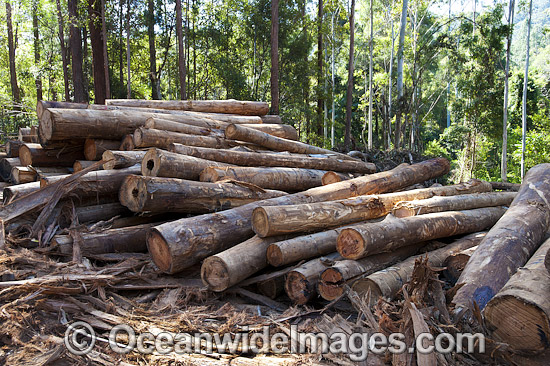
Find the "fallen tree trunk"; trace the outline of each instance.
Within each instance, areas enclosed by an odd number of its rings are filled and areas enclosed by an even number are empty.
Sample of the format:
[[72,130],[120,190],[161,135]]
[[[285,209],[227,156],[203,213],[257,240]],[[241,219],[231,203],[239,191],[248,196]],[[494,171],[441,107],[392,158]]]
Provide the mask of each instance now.
[[478,248],[476,246],[464,250],[460,252],[451,254],[444,262],[443,265],[445,268],[442,273],[451,283],[456,283],[461,274],[474,251]]
[[12,169],[15,167],[20,166],[22,165],[20,159],[18,158],[2,158],[0,161],[0,176],[3,181],[9,181],[11,176]]
[[277,240],[285,239],[287,237],[275,237],[263,239],[255,236],[235,246],[217,254],[206,258],[201,267],[201,277],[203,282],[210,290],[218,292],[223,291],[230,287],[239,283],[267,266],[267,263],[265,254],[267,246]]
[[34,144],[28,143],[23,145],[22,145],[19,151],[19,158],[22,165],[27,166],[29,165],[43,167],[72,167],[76,160],[85,160],[81,146],[67,147],[60,149],[45,149],[39,144]]
[[302,205],[274,206],[259,207],[254,210],[252,220],[253,230],[261,237],[296,232],[304,232],[313,231],[329,227],[335,227],[384,216],[389,213],[396,203],[416,199],[424,199],[436,196],[452,196],[465,194],[492,191],[489,183],[477,180],[471,180],[467,182],[449,186],[428,188],[378,195],[356,197],[351,199]]
[[229,100],[148,100],[126,99],[106,99],[106,105],[111,105],[146,108],[154,108],[174,110],[192,111],[199,112],[220,113],[261,116],[266,115],[269,111],[269,105],[265,102]]
[[200,180],[204,182],[216,182],[227,179],[250,183],[265,189],[273,189],[285,191],[301,191],[322,185],[321,179],[326,171],[319,170],[296,168],[272,167],[265,168],[259,167],[228,167],[224,168],[212,167],[208,167],[201,172],[200,176]]
[[191,213],[196,214],[220,211],[244,205],[251,202],[285,195],[285,192],[269,190],[263,190],[253,186],[236,183],[208,183],[172,178],[167,178],[140,176],[127,176],[119,191],[120,202],[134,212],[148,212],[157,213],[168,212]]
[[118,149],[124,151],[131,151],[135,149],[135,145],[134,140],[133,133],[131,134],[125,135],[122,140]]
[[475,246],[479,244],[483,237],[483,233],[473,233],[462,238],[442,248],[411,257],[395,265],[379,271],[357,280],[352,284],[351,289],[356,292],[361,296],[366,296],[370,293],[370,305],[374,305],[380,296],[391,300],[401,290],[402,286],[410,281],[416,260],[423,257],[428,257],[428,264],[432,267],[441,267],[446,258],[453,254]]
[[[77,234],[81,240],[79,244],[82,255],[129,252],[143,252],[147,250],[146,241],[146,236],[147,230],[156,224],[154,223],[107,230],[99,233],[87,233]],[[61,254],[71,255],[73,251],[73,238],[69,235],[55,235],[52,240],[52,245],[57,246]]]
[[38,101],[36,109],[38,119],[40,119],[46,109],[52,108],[75,109],[87,109],[89,104],[83,103],[79,103],[59,101]]
[[220,137],[224,137],[222,129],[225,125],[221,123],[217,124],[212,124],[212,126],[207,126],[193,125],[185,123],[176,122],[168,120],[156,118],[149,118],[146,122],[144,127],[148,129],[153,129],[161,131],[165,131],[181,133],[185,134],[210,136],[211,135],[216,135]]
[[289,140],[299,141],[298,131],[293,126],[284,124],[279,124],[269,123],[265,122],[261,124],[239,124],[243,127],[252,129],[266,133],[272,136]]
[[136,148],[153,147],[165,148],[174,143],[180,143],[184,145],[192,146],[205,147],[217,149],[226,149],[238,145],[238,143],[222,138],[210,136],[191,135],[174,132],[142,128],[138,128],[134,133],[134,142]]
[[124,151],[108,150],[103,153],[102,159],[107,162],[103,164],[103,170],[120,169],[130,167],[141,163],[147,151]]
[[509,206],[516,196],[516,192],[496,192],[490,193],[467,194],[449,197],[440,197],[438,196],[426,199],[398,202],[392,210],[392,214],[396,217],[401,218],[430,213],[434,213],[448,211],[458,211],[484,207]]
[[19,157],[19,151],[20,147],[24,144],[24,142],[17,140],[10,140],[5,143],[6,156],[9,158],[15,158]]
[[187,146],[175,143],[170,145],[169,150],[176,153],[214,161],[244,166],[284,167],[326,170],[331,170],[341,172],[351,172],[369,174],[375,172],[375,168],[374,164],[357,161],[340,160],[330,158],[286,156],[280,154],[226,150],[204,148]]
[[337,156],[339,159],[355,161],[360,161],[345,154],[344,154],[296,141],[280,138],[261,131],[236,124],[231,124],[225,128],[225,137],[228,139],[243,141],[255,144],[276,151],[286,151],[303,154],[324,154]]
[[4,207],[10,203],[15,200],[26,195],[39,190],[40,188],[40,182],[30,182],[32,183],[27,183],[10,186],[3,189],[3,201]]
[[[73,163],[73,168],[74,172],[78,172],[96,163],[96,161],[82,160],[76,160],[74,164]],[[95,170],[101,170],[101,167],[99,167],[99,168]]]
[[529,260],[526,264],[519,268],[506,284],[493,298],[486,306],[483,313],[487,327],[491,331],[491,335],[498,341],[506,343],[514,350],[521,353],[534,354],[542,352],[549,347],[550,331],[550,300],[547,296],[550,292],[550,275],[543,264],[550,247],[550,239],[545,241]]
[[[131,214],[131,212],[124,206],[118,202],[111,203],[103,204],[89,206],[75,207],[75,213],[79,223],[83,223],[96,222],[101,221],[108,220],[116,216],[125,215]],[[72,210],[70,210],[70,213],[67,218],[70,220],[72,215]]]
[[69,174],[69,168],[47,167],[38,168],[30,167],[13,167],[11,174],[11,179],[14,184],[19,184],[28,183],[36,181],[42,177]]
[[338,261],[332,266],[326,269],[321,273],[317,290],[320,296],[324,299],[330,301],[337,299],[344,294],[345,286],[347,282],[359,276],[366,276],[389,267],[398,262],[402,261],[415,254],[427,243],[422,242],[401,248],[389,253],[382,253],[370,256],[357,261],[353,260],[344,260]]
[[470,308],[472,302],[476,302],[480,309],[483,309],[490,299],[502,288],[517,269],[525,264],[543,240],[550,225],[550,164],[540,164],[530,169],[525,176],[520,190],[506,213],[489,232],[470,259],[458,281],[457,285],[461,285],[454,297],[453,302],[457,307]]
[[493,189],[497,190],[508,191],[512,191],[516,192],[519,191],[521,184],[516,183],[500,182],[490,182],[493,188]]
[[165,151],[154,148],[147,151],[143,159],[142,168],[142,175],[146,176],[167,177],[191,180],[198,180],[201,172],[206,168],[210,166],[225,167],[229,167],[230,165],[179,154]]
[[[252,236],[251,217],[253,209],[260,206],[273,205],[283,205],[315,202],[346,198],[354,195],[358,195],[387,192],[419,182],[434,178],[448,172],[450,163],[445,159],[440,158],[422,162],[411,166],[403,165],[392,170],[350,180],[326,186],[313,188],[303,192],[256,202],[232,209],[213,214],[207,214],[179,220],[161,225],[153,228],[148,235],[148,247],[154,261],[161,270],[168,273],[175,273],[191,266],[209,255],[222,251]],[[144,159],[144,166],[150,163]]]
[[121,144],[119,140],[90,139],[86,139],[84,145],[84,155],[86,160],[91,161],[96,161],[101,160],[103,153],[108,150],[115,150],[119,148]]
[[337,241],[337,250],[345,259],[359,259],[370,255],[394,250],[407,245],[424,241],[481,231],[492,227],[506,211],[503,207],[491,207],[470,210],[435,213],[399,219],[390,216],[384,221],[377,223],[359,225],[342,230]]
[[323,257],[314,259],[289,272],[286,277],[285,286],[285,291],[287,295],[292,301],[295,304],[301,305],[305,304],[314,297],[318,293],[316,291],[320,273],[324,271],[328,267],[332,265],[337,261],[342,259],[338,253],[333,253]]

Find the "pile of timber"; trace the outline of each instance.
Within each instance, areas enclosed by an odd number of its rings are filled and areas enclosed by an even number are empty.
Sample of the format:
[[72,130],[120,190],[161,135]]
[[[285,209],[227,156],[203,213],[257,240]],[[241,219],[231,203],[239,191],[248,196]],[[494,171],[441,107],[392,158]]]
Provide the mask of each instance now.
[[[539,352],[549,346],[546,342],[527,339],[530,332],[549,338],[550,288],[548,241],[542,245],[550,225],[550,165],[544,164],[531,168],[522,185],[497,184],[474,179],[453,185],[426,184],[449,173],[449,162],[442,158],[398,166],[391,170],[377,172],[373,163],[301,142],[295,127],[283,124],[279,116],[269,116],[267,103],[243,101],[174,101],[108,100],[106,106],[59,102],[38,102],[37,111],[39,125],[21,130],[17,141],[9,141],[0,164],[1,177],[7,182],[3,192],[4,206],[0,215],[6,233],[36,239],[54,255],[75,259],[83,256],[94,258],[107,253],[148,252],[156,267],[169,276],[199,266],[203,283],[212,291],[221,292],[238,286],[256,290],[268,302],[284,293],[293,304],[338,300],[351,293],[365,297],[372,305],[381,297],[391,301],[411,278],[417,259],[426,258],[430,266],[444,268],[443,274],[458,286],[453,300],[458,312],[478,307],[484,311],[488,326],[498,339],[522,351]],[[520,332],[516,327],[520,321],[530,325]]]

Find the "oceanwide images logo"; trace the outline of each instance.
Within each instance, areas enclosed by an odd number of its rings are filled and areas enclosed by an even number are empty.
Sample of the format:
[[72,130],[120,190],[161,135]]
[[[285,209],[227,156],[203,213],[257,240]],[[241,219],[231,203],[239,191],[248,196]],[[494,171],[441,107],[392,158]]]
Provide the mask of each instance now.
[[408,348],[404,334],[394,332],[388,336],[381,333],[351,333],[335,332],[330,334],[322,333],[308,333],[298,332],[296,325],[291,326],[289,333],[270,333],[270,326],[264,326],[261,332],[249,332],[248,326],[243,328],[241,333],[177,333],[162,331],[154,333],[146,332],[138,334],[127,324],[116,325],[111,329],[107,338],[98,337],[90,324],[80,321],[70,324],[66,331],[64,341],[68,351],[76,355],[85,355],[92,351],[98,341],[106,343],[115,352],[121,354],[136,352],[143,354],[197,353],[208,354],[215,353],[238,354],[306,354],[310,353],[321,354],[345,354],[354,362],[366,360],[370,352],[377,354],[414,352],[427,353],[462,353],[485,352],[485,339],[483,334],[459,333],[455,335],[443,333],[435,337],[430,333],[423,333],[417,336],[413,345]]

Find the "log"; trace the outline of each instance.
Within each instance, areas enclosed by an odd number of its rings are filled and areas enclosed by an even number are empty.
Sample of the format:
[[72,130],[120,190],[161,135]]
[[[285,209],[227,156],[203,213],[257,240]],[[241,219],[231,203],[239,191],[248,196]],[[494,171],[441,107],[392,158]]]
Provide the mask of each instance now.
[[10,140],[6,142],[5,146],[6,154],[8,158],[15,158],[19,157],[19,151],[20,147],[24,144],[24,142],[17,140]]
[[230,165],[179,154],[165,151],[154,148],[147,151],[143,159],[142,168],[142,175],[146,176],[167,177],[177,178],[191,180],[198,180],[201,172],[206,168],[210,166],[227,167]]
[[36,109],[38,119],[40,119],[45,110],[51,108],[76,109],[87,109],[89,104],[83,103],[79,103],[59,101],[38,101]]
[[358,160],[347,155],[297,141],[289,140],[277,137],[261,131],[236,124],[231,124],[225,128],[225,136],[227,139],[243,141],[251,143],[276,151],[287,151],[302,154],[318,154],[333,155],[338,157],[338,159],[356,161]]
[[482,310],[488,302],[506,283],[519,267],[523,266],[532,255],[543,240],[550,225],[550,164],[539,164],[529,170],[525,177],[519,192],[506,213],[489,232],[471,258],[457,282],[457,286],[461,286],[454,296],[453,302],[457,307],[469,308],[474,300]]
[[[113,229],[109,229],[99,233],[84,233],[80,234],[81,241],[80,248],[82,255],[87,255],[111,253],[138,252],[143,252],[147,250],[146,241],[146,234],[148,229],[155,225],[155,223]],[[52,245],[57,246],[61,254],[71,255],[73,251],[73,240],[71,236],[67,235],[55,235],[52,240]]]
[[370,304],[374,305],[380,296],[390,300],[401,290],[402,286],[410,281],[416,260],[423,257],[428,257],[428,264],[432,267],[441,267],[446,258],[453,254],[475,246],[479,244],[483,237],[483,233],[473,233],[455,241],[445,247],[422,254],[411,257],[395,265],[379,271],[357,280],[352,284],[351,289],[360,295],[365,296],[370,293]]
[[550,274],[550,251],[549,251],[546,256],[545,259],[545,266]]
[[238,145],[236,142],[232,142],[223,138],[208,136],[191,135],[174,132],[143,128],[135,129],[134,136],[135,148],[153,147],[166,148],[172,143],[179,143],[190,146],[207,147],[217,149],[226,149]]
[[133,133],[131,134],[125,135],[122,140],[118,149],[124,151],[131,151],[135,149],[135,145],[134,140]]
[[430,213],[434,213],[448,211],[458,211],[484,207],[509,206],[516,196],[516,192],[496,192],[490,193],[467,194],[449,197],[434,197],[426,199],[398,202],[392,210],[392,214],[396,217],[401,218]]
[[263,295],[269,298],[274,299],[284,292],[284,287],[285,281],[284,276],[280,276],[275,278],[266,280],[258,283],[257,286],[258,291]]
[[14,167],[22,165],[20,159],[18,158],[3,158],[1,159],[0,160],[0,176],[3,181],[9,181],[11,176],[11,172]]
[[18,140],[25,143],[37,143],[38,141],[38,136],[32,134],[32,128],[28,127],[24,128],[19,128],[19,131]]
[[331,171],[327,171],[323,176],[321,180],[322,181],[322,185],[326,185],[343,181],[344,180],[351,179],[354,177],[348,174],[348,175],[341,173]]
[[141,176],[127,176],[124,181],[119,192],[120,202],[134,212],[148,212],[157,213],[168,212],[189,213],[196,214],[220,211],[236,207],[259,200],[282,196],[286,194],[285,192],[270,190],[264,190],[254,186],[244,185],[238,182],[212,183],[196,182],[182,179]]
[[[97,161],[83,160],[76,160],[74,164],[73,163],[73,168],[74,172],[78,172],[94,164]],[[99,168],[95,170],[101,170],[102,167],[97,167]]]
[[[326,186],[313,188],[303,192],[248,204],[240,207],[212,214],[208,214],[182,219],[155,227],[150,232],[147,239],[149,250],[155,263],[164,273],[175,273],[191,266],[211,254],[220,252],[251,237],[253,233],[251,226],[251,217],[253,209],[260,206],[307,203],[346,198],[351,196],[385,192],[390,191],[445,174],[449,171],[449,162],[444,158],[430,160],[410,166],[402,165],[392,170],[350,180]],[[144,165],[149,165],[149,161],[144,160]]]
[[286,191],[301,191],[322,185],[321,180],[325,172],[321,170],[296,168],[272,167],[263,168],[261,167],[228,167],[224,168],[212,167],[208,167],[201,172],[199,179],[203,182],[217,182],[223,180],[233,180],[250,183],[262,188]]
[[494,190],[511,191],[515,192],[519,191],[521,184],[516,183],[500,182],[490,182]]
[[201,277],[203,282],[210,290],[218,292],[223,291],[230,287],[239,283],[250,276],[268,266],[265,254],[267,246],[277,240],[283,239],[287,237],[275,237],[263,239],[255,236],[233,247],[205,259],[201,267]]
[[323,202],[306,205],[297,205],[262,207],[254,210],[252,220],[253,229],[258,236],[263,237],[285,233],[314,231],[329,227],[335,227],[384,216],[389,213],[396,203],[416,199],[424,199],[436,196],[451,196],[481,192],[491,192],[491,187],[489,183],[477,180],[472,180],[468,182],[449,186],[428,188],[378,195],[362,196],[344,200],[328,202]]
[[366,276],[389,267],[398,262],[402,261],[415,254],[427,243],[421,242],[398,249],[392,252],[373,255],[359,260],[342,260],[338,261],[332,266],[326,269],[321,273],[317,289],[320,296],[325,300],[332,301],[338,298],[344,294],[346,283],[359,276]]
[[474,251],[478,248],[475,246],[462,251],[451,255],[444,261],[443,265],[445,268],[442,273],[451,283],[456,283],[461,274]]
[[[140,164],[129,168],[114,170],[102,170],[90,172],[84,175],[80,178],[78,186],[71,191],[72,194],[85,197],[99,195],[105,195],[116,194],[118,193],[123,182],[126,177],[133,174],[140,174],[141,169]],[[40,186],[43,188],[59,181],[67,177],[67,175],[59,175],[61,176],[45,177],[40,180]]]
[[302,305],[314,298],[317,294],[316,290],[319,279],[319,275],[328,267],[332,265],[337,261],[342,259],[336,252],[323,257],[314,259],[305,263],[287,274],[285,282],[285,292],[294,304]]
[[519,353],[528,354],[535,354],[540,353],[549,347],[550,331],[550,300],[547,296],[550,292],[550,275],[543,264],[550,247],[550,238],[543,243],[526,264],[519,268],[506,284],[490,301],[485,308],[483,314],[488,328],[495,340],[508,344],[511,348]]
[[119,148],[121,144],[119,140],[92,139],[86,139],[84,145],[84,155],[86,160],[92,161],[96,161],[101,160],[103,153],[108,150],[115,150]]
[[269,112],[269,105],[265,102],[229,100],[148,100],[126,99],[106,99],[106,105],[110,105],[145,108],[152,108],[200,112],[217,113],[222,113],[244,115],[263,116]]
[[27,166],[29,165],[41,167],[72,167],[76,160],[85,160],[81,146],[68,147],[60,149],[45,149],[39,144],[26,143],[20,147],[19,154],[19,158],[23,166]]
[[51,167],[44,167],[40,168],[28,167],[13,167],[11,174],[11,181],[15,184],[19,184],[28,183],[36,181],[41,177],[46,176],[50,176],[61,175],[69,173],[69,169],[65,168]]
[[[97,205],[78,207],[75,208],[75,212],[79,223],[97,222],[110,219],[116,216],[120,216],[127,215],[131,214],[129,210],[124,206],[118,202],[102,204]],[[69,219],[71,218],[69,215]],[[72,209],[71,212],[72,215]]]
[[283,123],[281,117],[278,115],[264,115],[259,118],[261,118],[263,123],[266,124],[281,124]]
[[103,153],[102,159],[107,162],[102,165],[104,170],[116,169],[120,169],[130,167],[136,164],[140,164],[144,157],[147,151],[124,151],[108,150]]
[[191,156],[208,160],[244,166],[284,167],[326,170],[332,170],[340,172],[351,172],[369,174],[375,172],[375,166],[370,163],[364,163],[359,161],[337,160],[339,159],[303,156],[289,156],[278,154],[261,152],[248,152],[229,150],[213,149],[187,146],[175,143],[170,145],[169,150],[175,153]]
[[174,132],[193,135],[204,135],[202,136],[216,135],[220,137],[224,137],[222,130],[219,128],[226,127],[221,122],[219,125],[209,126],[200,126],[177,122],[172,121],[158,118],[149,118],[146,122],[144,127],[148,129],[153,129],[161,131],[165,131]]
[[293,126],[284,124],[276,124],[264,122],[263,124],[239,124],[241,126],[263,132],[273,136],[289,140],[299,141],[298,131]]
[[40,182],[32,182],[30,183],[20,184],[7,187],[3,188],[3,202],[4,206],[19,198],[36,191],[40,190]]
[[390,216],[382,222],[357,225],[352,228],[346,228],[339,234],[337,242],[337,251],[346,259],[359,259],[374,254],[391,251],[414,243],[481,231],[491,227],[499,220],[506,210],[501,207],[489,207],[470,210],[442,212],[404,218],[400,219]]

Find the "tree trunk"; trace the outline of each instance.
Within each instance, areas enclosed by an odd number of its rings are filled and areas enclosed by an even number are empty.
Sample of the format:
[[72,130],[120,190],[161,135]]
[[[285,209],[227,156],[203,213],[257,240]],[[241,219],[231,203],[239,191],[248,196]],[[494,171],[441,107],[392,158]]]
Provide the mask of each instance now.
[[544,242],[525,265],[518,269],[506,284],[487,305],[484,311],[484,316],[492,336],[495,340],[506,343],[514,350],[520,353],[534,354],[539,353],[548,348],[548,340],[550,336],[550,301],[547,296],[550,291],[550,275],[543,264],[547,253],[550,248],[550,239]]
[[434,197],[426,199],[398,202],[392,210],[392,214],[397,218],[401,218],[438,212],[467,210],[484,207],[509,206],[516,196],[516,192],[495,192],[491,193],[469,194],[451,197]]
[[18,131],[18,140],[22,142],[37,142],[35,141],[34,140],[35,136],[32,133],[31,128],[25,127],[27,128],[20,127]]
[[285,167],[325,170],[329,170],[343,172],[353,172],[369,174],[374,172],[371,163],[365,163],[357,161],[341,160],[330,158],[309,157],[291,156],[273,153],[263,153],[228,150],[212,149],[187,146],[179,144],[171,144],[169,150],[176,153],[192,156],[209,160],[223,162],[231,164],[238,164],[244,166]]
[[431,240],[480,231],[492,227],[504,213],[506,209],[499,207],[490,207],[471,210],[443,212],[423,215],[399,219],[390,217],[379,223],[359,225],[343,230],[338,237],[337,250],[345,259],[359,259],[374,254],[395,250],[401,247],[424,241]]
[[104,170],[118,169],[127,168],[135,165],[141,163],[146,153],[145,151],[120,151],[108,150],[103,153],[102,160],[107,161],[103,165]]
[[507,43],[506,54],[504,93],[503,118],[503,141],[502,145],[501,168],[501,178],[502,182],[507,182],[507,150],[508,138],[507,134],[508,128],[508,106],[509,82],[511,46],[512,34],[512,30],[515,6],[515,0],[509,0],[508,17]]
[[130,23],[131,15],[130,0],[127,0],[126,8],[126,56],[127,78],[127,97],[129,100],[132,96],[131,89],[131,62],[130,39]]
[[15,158],[19,157],[19,151],[20,147],[24,144],[24,142],[19,140],[10,140],[6,143],[5,147],[6,155],[7,158]]
[[120,145],[120,141],[116,140],[91,139],[90,139],[86,139],[84,145],[84,155],[87,160],[93,161],[97,161],[101,160],[103,153],[108,150],[114,150],[118,149]]
[[[216,129],[216,128],[224,125],[220,122],[219,126],[213,122],[214,127],[198,126],[203,124],[202,123],[198,123],[195,125],[184,123],[176,122],[168,120],[156,118],[149,118],[146,122],[144,127],[148,129],[152,129],[195,135],[202,135],[206,136],[211,135],[215,135],[223,137],[223,131],[220,129]],[[205,124],[207,125],[210,123],[206,122]]]
[[542,241],[550,224],[550,208],[548,202],[550,202],[550,164],[541,164],[530,169],[526,176],[519,192],[506,213],[490,231],[481,243],[478,249],[472,256],[460,278],[457,285],[464,284],[457,292],[453,300],[457,306],[469,308],[474,300],[481,310],[505,284],[518,268],[524,265]]
[[[89,167],[97,162],[98,161],[82,160],[76,160],[73,165],[73,168],[74,172],[78,172]],[[102,167],[99,167],[94,170],[102,170]]]
[[33,29],[34,43],[33,41],[34,59],[35,65],[38,69],[38,70],[35,82],[36,88],[36,96],[38,101],[43,100],[43,90],[41,74],[40,47],[39,29],[38,22],[38,0],[33,0],[32,5],[32,15]]
[[280,276],[275,278],[267,280],[257,283],[257,290],[263,295],[269,298],[274,299],[284,292],[284,276]]
[[346,284],[359,276],[367,276],[376,272],[387,268],[398,262],[402,261],[415,254],[426,245],[425,241],[420,243],[409,245],[392,252],[373,255],[357,261],[353,260],[344,260],[338,261],[332,266],[326,269],[321,273],[318,286],[319,295],[324,299],[331,302],[344,294]]
[[183,100],[187,99],[186,90],[186,63],[185,56],[183,35],[182,18],[182,11],[181,0],[176,0],[176,30],[178,46],[178,69],[180,92],[180,98]]
[[95,104],[105,104],[105,100],[107,97],[107,91],[105,69],[105,65],[103,45],[103,36],[101,24],[101,2],[96,0],[88,0],[89,25],[92,52],[94,91]]
[[129,135],[125,135],[122,140],[120,145],[119,150],[126,151],[131,151],[135,149],[135,145],[133,137],[133,134],[127,134]]
[[279,28],[279,0],[271,0],[271,37],[270,35],[271,43],[271,74],[270,78],[271,102],[271,113],[277,115],[279,114],[279,52],[278,48]]
[[360,296],[365,296],[370,293],[370,304],[374,306],[380,296],[390,300],[402,289],[403,285],[410,281],[416,261],[422,258],[426,258],[430,267],[441,267],[446,259],[453,254],[478,245],[483,238],[483,234],[479,233],[473,233],[455,241],[445,247],[422,254],[411,257],[403,261],[388,268],[383,269],[368,276],[355,281],[351,287],[353,291],[357,292]]
[[[445,159],[438,158],[410,166],[401,166],[396,169],[325,186],[314,188],[303,192],[253,203],[232,209],[213,214],[208,214],[179,220],[155,227],[148,235],[148,246],[154,261],[161,270],[167,273],[175,273],[191,266],[209,255],[226,249],[252,236],[251,219],[253,209],[260,206],[273,205],[282,205],[317,202],[346,198],[352,196],[357,195],[387,192],[442,175],[449,171],[449,162]],[[149,162],[144,159],[144,166],[148,166]]]
[[105,91],[106,98],[111,98],[110,85],[110,78],[108,50],[107,45],[108,35],[106,27],[105,3],[105,0],[101,0],[101,13],[102,35],[102,43],[103,55],[104,55],[103,59],[104,63],[103,66],[105,75],[105,79],[106,93]]
[[403,201],[409,201],[413,199],[425,199],[437,196],[453,196],[471,193],[490,192],[492,187],[486,182],[475,180],[469,182],[448,186],[421,189],[377,195],[358,197],[344,200],[328,202],[322,202],[304,205],[272,206],[259,207],[254,210],[252,217],[252,224],[254,232],[261,237],[297,232],[305,232],[318,230],[329,227],[335,227],[375,218],[382,217],[390,212],[396,203]]
[[200,173],[200,180],[204,182],[216,182],[226,180],[232,180],[249,183],[265,189],[271,189],[296,192],[323,185],[321,180],[325,172],[321,170],[294,168],[284,168],[270,167],[266,168],[256,167],[234,167],[226,168],[208,167]]
[[88,98],[85,92],[84,83],[83,67],[82,46],[81,31],[78,25],[78,0],[68,0],[68,5],[70,29],[70,39],[69,43],[71,52],[72,64],[72,72],[73,82],[74,98],[75,102],[87,103]]
[[525,174],[525,156],[526,144],[527,122],[527,102],[528,82],[529,64],[530,42],[531,23],[532,15],[532,0],[529,0],[529,10],[527,28],[526,53],[526,57],[525,66],[523,87],[522,102],[522,144],[521,167],[521,172],[520,170],[522,181]]
[[394,142],[396,150],[401,148],[401,120],[403,111],[404,97],[403,84],[404,74],[403,76],[404,56],[404,49],[408,4],[408,0],[403,0],[402,10],[400,24],[400,28],[398,48],[397,59],[398,57],[397,78],[397,95],[398,93],[397,108],[395,130],[395,140]]
[[317,30],[317,125],[316,132],[318,136],[323,136],[324,119],[323,115],[324,99],[323,80],[323,28],[323,0],[319,0],[318,3]]
[[[89,206],[75,207],[74,212],[79,223],[94,223],[112,218],[118,216],[131,214],[129,210],[118,202],[114,202],[110,203],[98,204]],[[68,215],[67,219],[71,221],[73,216],[72,205],[69,205]]]
[[285,292],[294,304],[303,305],[313,298],[317,295],[316,289],[320,273],[322,272],[334,262],[342,259],[338,253],[333,253],[323,257],[314,259],[289,272],[286,277],[285,286]]
[[368,148],[371,149],[373,148],[373,127],[372,123],[373,109],[373,44],[374,40],[373,25],[373,15],[374,11],[373,6],[373,0],[370,0],[370,26],[369,49],[369,78],[368,82],[369,86],[369,105],[368,128]]
[[68,72],[69,65],[67,47],[65,43],[64,30],[64,23],[63,16],[61,8],[60,0],[56,0],[57,12],[59,33],[58,34],[60,44],[62,63],[64,83],[65,101],[70,101],[70,96],[69,71]]
[[28,183],[15,185],[3,188],[3,202],[5,206],[17,199],[27,195],[40,189],[40,182],[31,182],[33,183]]
[[521,184],[504,182],[490,182],[494,190],[508,191],[512,191],[515,192],[519,191]]
[[143,128],[137,128],[134,133],[134,141],[136,148],[153,147],[166,148],[174,143],[182,144],[188,146],[193,146],[217,149],[228,149],[237,146],[246,146],[237,141],[226,139],[222,137],[211,136],[193,135],[167,131]]
[[477,246],[475,246],[464,250],[460,252],[451,254],[444,262],[443,265],[444,269],[442,273],[444,277],[454,284],[458,279],[463,271],[472,254],[477,250]]
[[58,175],[69,174],[69,169],[57,167],[52,167],[48,168],[22,167],[17,166],[12,168],[11,175],[11,181],[15,184],[22,184],[27,183],[34,182],[41,177]]
[[283,239],[286,237],[275,237],[263,239],[256,236],[222,252],[205,259],[201,267],[201,277],[203,282],[210,290],[218,292],[224,291],[230,287],[239,283],[267,266],[265,253],[267,246],[277,240]]
[[323,175],[322,180],[322,185],[326,185],[343,181],[344,180],[351,179],[355,177],[354,175],[348,173],[348,174],[334,172],[332,171],[328,171]]
[[159,149],[153,148],[148,150],[143,159],[142,168],[142,175],[147,176],[177,178],[191,180],[198,180],[201,172],[206,168],[210,166],[227,167],[231,165],[179,154],[165,151]]
[[4,158],[0,159],[0,178],[4,181],[9,181],[11,176],[11,172],[13,168],[17,166],[21,166],[20,158],[16,157],[18,158]]
[[349,53],[348,72],[348,76],[346,98],[345,132],[344,139],[344,146],[346,150],[349,150],[351,146],[351,131],[352,109],[353,100],[354,78],[354,37],[355,29],[354,31],[355,23],[355,0],[352,0],[351,4],[349,21],[350,23],[350,46]]
[[21,100],[20,96],[20,92],[17,80],[16,64],[15,55],[15,49],[16,47],[14,43],[12,21],[12,9],[9,0],[5,0],[6,12],[6,16],[8,36],[8,55],[9,59],[10,79],[13,102],[16,104],[19,104]]
[[197,214],[221,211],[264,199],[282,196],[287,194],[281,191],[265,190],[260,190],[256,187],[243,185],[238,182],[214,183],[197,182],[173,178],[130,176],[125,179],[119,192],[120,202],[134,212],[151,212],[155,213],[172,212]]
[[152,99],[157,100],[161,99],[159,93],[158,76],[157,72],[156,57],[155,30],[155,4],[153,0],[147,0],[147,11],[146,20],[148,32],[149,49],[150,67],[149,73],[149,77],[151,84],[151,91]]
[[26,144],[22,145],[19,151],[19,158],[23,166],[30,166],[28,165],[47,167],[72,167],[76,160],[84,160],[84,156],[82,146],[69,147],[60,149],[45,149],[39,144],[26,143]]
[[38,100],[36,110],[38,119],[40,120],[46,109],[51,108],[75,109],[87,109],[89,104],[83,103],[78,103],[58,101],[46,101]]

